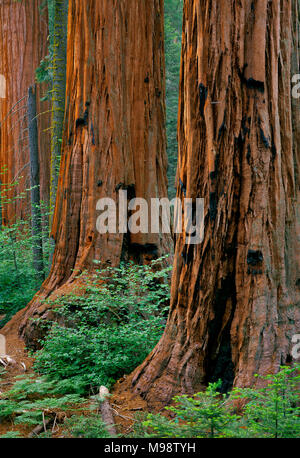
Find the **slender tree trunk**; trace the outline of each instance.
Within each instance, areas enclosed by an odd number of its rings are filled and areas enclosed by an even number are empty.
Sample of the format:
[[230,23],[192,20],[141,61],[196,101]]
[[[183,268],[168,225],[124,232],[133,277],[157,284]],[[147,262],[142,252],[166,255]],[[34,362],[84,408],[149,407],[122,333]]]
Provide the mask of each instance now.
[[57,188],[60,162],[63,131],[63,126],[65,107],[66,77],[66,64],[67,42],[68,8],[69,0],[53,0],[54,21],[53,30],[53,47],[52,70],[53,77],[52,92],[52,108],[51,131],[51,176],[50,199],[50,214],[52,219],[55,203]]
[[103,267],[110,265],[117,266],[121,259],[131,258],[140,262],[170,251],[172,242],[169,234],[99,234],[96,228],[96,221],[99,214],[96,210],[97,201],[104,197],[110,197],[118,203],[119,189],[127,190],[129,199],[141,196],[149,201],[153,197],[167,196],[166,168],[165,105],[163,14],[163,1],[92,0],[71,0],[69,7],[68,54],[67,64],[67,100],[61,165],[52,234],[56,244],[51,272],[37,296],[29,305],[21,329],[28,345],[35,345],[40,331],[30,319],[32,316],[46,318],[50,316],[46,306],[40,300],[50,296],[54,290],[56,295],[75,288],[75,275],[87,269],[92,271],[95,259],[101,261]]
[[[27,88],[35,83],[35,70],[47,53],[47,40],[48,30],[46,13],[41,14],[40,10],[43,0],[0,0],[0,74],[4,79],[6,84],[5,98],[0,98],[0,165],[1,179],[4,190],[11,190],[2,194],[2,210],[3,224],[7,225],[13,222],[18,218],[25,218],[30,212],[30,193],[26,192],[30,185],[29,150],[27,124]],[[37,104],[39,135],[40,173],[41,195],[44,201],[49,202],[50,152],[50,132],[46,130],[50,125],[49,102],[40,102],[41,92],[38,87],[37,94]],[[15,199],[16,196],[25,193],[24,198]],[[12,199],[11,204],[5,204],[7,199]]]
[[[299,71],[299,53],[298,48],[299,13],[296,1],[241,0],[214,2],[207,0],[185,0],[179,110],[179,161],[177,177],[186,189],[186,197],[205,197],[205,239],[201,245],[186,245],[184,235],[179,236],[176,246],[170,314],[164,335],[154,350],[132,376],[129,387],[148,400],[150,404],[169,402],[172,396],[179,392],[196,392],[211,380],[222,379],[224,391],[235,385],[250,386],[253,382],[255,373],[276,372],[280,365],[291,360],[292,337],[299,329],[299,235],[299,132],[299,106],[291,97],[291,74]],[[182,187],[178,186],[178,195],[183,198]]]
[[31,219],[33,243],[33,264],[38,280],[39,285],[41,280],[45,279],[44,278],[43,246],[40,201],[39,164],[38,139],[38,129],[36,111],[36,88],[30,87],[28,91],[28,124],[29,138],[30,160],[30,175],[31,197]]

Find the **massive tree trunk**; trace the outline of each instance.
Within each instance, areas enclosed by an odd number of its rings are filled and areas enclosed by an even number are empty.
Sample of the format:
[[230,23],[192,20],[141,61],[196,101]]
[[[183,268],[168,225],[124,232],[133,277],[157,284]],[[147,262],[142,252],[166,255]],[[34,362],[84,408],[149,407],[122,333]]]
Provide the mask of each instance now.
[[93,0],[71,0],[69,7],[69,28],[68,32],[66,110],[61,165],[52,234],[56,244],[51,271],[40,292],[28,307],[22,327],[23,334],[28,345],[34,345],[40,332],[28,318],[35,317],[49,318],[47,306],[41,303],[41,299],[48,297],[51,293],[62,294],[70,287],[74,288],[74,278],[80,271],[93,269],[93,260],[100,260],[103,266],[114,265],[129,257],[142,263],[146,258],[170,251],[171,241],[169,234],[98,234],[96,227],[96,221],[99,214],[96,210],[97,201],[103,197],[110,197],[118,203],[118,190],[127,189],[130,200],[133,196],[147,198],[167,196],[166,164],[164,54],[163,17],[163,1]]
[[179,135],[178,196],[184,197],[182,189],[186,188],[186,197],[205,197],[205,233],[203,243],[188,246],[184,235],[180,235],[176,243],[170,314],[164,335],[147,360],[133,373],[130,387],[153,404],[158,401],[166,403],[177,392],[194,392],[200,389],[209,381],[222,378],[224,391],[233,385],[250,386],[255,373],[276,372],[281,364],[291,360],[291,338],[299,329],[299,235],[299,150],[300,146],[299,105],[291,97],[291,74],[299,72],[299,14],[297,1],[239,0],[212,2],[208,0],[185,0],[179,110]]
[[[27,100],[28,88],[35,83],[35,70],[47,53],[47,38],[48,32],[47,17],[45,13],[41,14],[40,10],[43,0],[22,0],[17,2],[12,0],[0,0],[0,75],[4,76],[6,83],[6,91],[5,98],[0,98],[0,172],[6,170],[0,176],[4,189],[8,190],[2,197],[2,224],[10,224],[17,218],[24,218],[30,215],[30,193],[26,192],[30,185],[29,151],[27,127]],[[49,102],[40,102],[41,93],[38,89],[37,94],[38,105],[37,109],[38,113],[39,137],[41,198],[47,202],[49,198],[49,174],[50,132],[45,130],[49,127]],[[12,199],[25,192],[25,198],[15,200],[9,205],[4,205],[4,199]]]

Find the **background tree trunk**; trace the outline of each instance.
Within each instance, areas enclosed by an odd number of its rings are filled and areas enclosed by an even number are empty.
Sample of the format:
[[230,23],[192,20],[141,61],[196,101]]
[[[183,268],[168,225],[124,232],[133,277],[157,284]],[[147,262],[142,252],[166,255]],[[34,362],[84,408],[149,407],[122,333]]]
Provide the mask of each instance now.
[[38,130],[36,108],[36,87],[30,87],[28,91],[28,131],[29,139],[30,161],[30,176],[31,198],[31,222],[33,241],[33,266],[35,270],[39,285],[40,285],[39,281],[43,281],[45,277],[44,272],[43,251],[42,228],[40,201],[40,190],[39,173],[40,167],[39,162],[38,139]]
[[[46,13],[41,14],[39,9],[44,0],[22,0],[17,2],[12,0],[0,0],[0,75],[4,75],[6,82],[6,98],[0,98],[0,170],[6,169],[1,175],[1,179],[4,189],[12,188],[2,199],[2,210],[3,224],[8,224],[14,222],[16,218],[24,218],[30,214],[30,193],[26,193],[25,199],[18,199],[8,205],[4,204],[6,198],[12,199],[17,195],[25,192],[30,186],[29,152],[27,127],[27,95],[29,86],[33,85],[35,81],[35,70],[47,53],[47,40],[48,30]],[[45,130],[49,128],[49,102],[40,102],[41,92],[37,89],[37,111],[44,114],[38,116],[39,140],[41,197],[44,201],[49,202],[50,152],[50,132]],[[17,181],[18,185],[11,188]]]
[[[299,235],[299,158],[299,105],[291,97],[291,74],[299,71],[298,37],[299,23],[298,3],[291,0],[270,2],[266,0],[221,2],[185,0],[179,110],[179,161],[177,177],[186,189],[186,197],[205,197],[205,236],[202,245],[186,246],[184,234],[179,236],[176,246],[170,313],[164,336],[147,359],[133,374],[130,386],[151,404],[168,402],[177,392],[195,392],[212,380],[222,378],[224,392],[233,385],[250,386],[255,373],[263,374],[278,371],[279,365],[291,361],[291,337],[299,328]],[[177,195],[184,197],[179,185]]]
[[53,47],[52,70],[53,77],[52,92],[52,108],[51,131],[51,172],[50,195],[50,209],[51,221],[55,204],[58,180],[60,161],[62,143],[63,127],[65,108],[66,76],[67,31],[68,19],[68,8],[69,0],[53,0],[54,4]]
[[126,188],[129,198],[142,197],[148,200],[153,197],[167,196],[165,114],[164,49],[163,22],[163,0],[146,1],[104,0],[100,2],[95,0],[71,0],[69,7],[69,17],[65,129],[63,139],[63,150],[52,234],[56,244],[51,272],[37,296],[29,305],[21,329],[28,345],[34,345],[40,332],[29,319],[33,316],[46,318],[48,313],[46,306],[40,301],[52,293],[61,294],[74,287],[74,278],[80,271],[93,269],[93,260],[100,260],[103,266],[116,265],[123,259],[131,258],[139,262],[170,252],[172,243],[169,235],[153,234],[138,234],[134,235],[112,234],[99,235],[96,228],[97,215],[96,204],[101,197],[111,197],[118,203],[118,191]]

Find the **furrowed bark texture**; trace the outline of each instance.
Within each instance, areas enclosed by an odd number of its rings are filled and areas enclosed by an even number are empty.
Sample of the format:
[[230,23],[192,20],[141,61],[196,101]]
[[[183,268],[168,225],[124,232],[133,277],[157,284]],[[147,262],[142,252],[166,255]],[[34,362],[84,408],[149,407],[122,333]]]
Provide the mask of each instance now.
[[71,0],[69,7],[69,18],[65,128],[63,142],[63,150],[52,234],[56,244],[51,272],[38,295],[28,307],[21,329],[28,345],[34,345],[38,332],[29,318],[33,316],[47,317],[47,306],[41,304],[41,299],[47,297],[53,292],[60,294],[73,287],[75,275],[86,269],[91,270],[95,259],[101,261],[103,266],[116,265],[123,259],[130,258],[140,262],[170,251],[172,243],[169,234],[110,234],[100,235],[95,227],[98,214],[96,210],[97,200],[103,197],[112,197],[117,203],[119,190],[127,190],[129,199],[136,197],[150,198],[167,196],[166,162],[164,60],[163,21],[163,0],[148,1],[106,0],[100,2],[95,0]]
[[[44,12],[41,16],[39,8],[43,2],[42,0],[23,0],[19,2],[11,0],[0,0],[0,75],[4,75],[6,82],[6,98],[0,98],[0,167],[1,179],[4,189],[8,190],[2,200],[2,224],[10,224],[17,218],[24,218],[30,214],[30,192],[25,193],[25,198],[15,200],[9,205],[5,204],[6,199],[13,199],[30,187],[29,151],[27,125],[27,98],[28,88],[35,83],[35,70],[47,53],[47,37],[48,33],[47,16]],[[49,114],[49,102],[40,102],[41,92],[37,89],[37,114],[44,113],[38,116],[39,138],[39,149],[41,196],[44,201],[49,201],[50,133],[46,129],[50,127]]]
[[213,2],[209,0],[186,0],[184,6],[183,40],[179,110],[179,132],[178,197],[205,197],[205,236],[202,244],[186,246],[184,235],[179,236],[176,244],[170,313],[164,336],[145,362],[132,374],[131,387],[151,404],[169,402],[173,395],[179,392],[194,392],[200,389],[209,381],[223,378],[223,392],[234,385],[247,387],[253,383],[255,373],[277,372],[280,364],[291,361],[291,338],[299,329],[299,147],[299,101],[291,99],[291,75],[299,72],[299,18],[298,3],[294,1],[240,0]]

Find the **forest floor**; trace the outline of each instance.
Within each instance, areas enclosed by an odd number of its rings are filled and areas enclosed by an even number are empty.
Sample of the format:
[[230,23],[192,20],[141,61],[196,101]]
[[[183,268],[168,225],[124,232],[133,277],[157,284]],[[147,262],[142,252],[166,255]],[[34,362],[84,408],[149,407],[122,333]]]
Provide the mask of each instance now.
[[[33,358],[31,358],[25,348],[24,341],[18,336],[18,331],[22,316],[19,311],[12,321],[7,324],[4,328],[0,329],[0,333],[6,337],[6,354],[12,358],[15,362],[15,364],[11,364],[6,367],[6,372],[1,376],[0,387],[0,395],[1,395],[10,389],[15,382],[15,378],[18,376],[32,373]],[[0,436],[8,431],[18,431],[25,436],[30,433],[30,427],[19,425],[14,425],[7,422],[1,423],[0,421]],[[25,368],[23,367],[21,363],[25,364]]]
[[[6,352],[14,361],[14,363],[6,367],[6,372],[1,376],[0,385],[0,396],[11,388],[15,382],[17,376],[34,374],[33,368],[34,358],[30,357],[25,347],[25,343],[19,336],[18,332],[23,316],[22,311],[16,314],[11,321],[0,330],[0,333],[6,337]],[[149,411],[147,404],[142,398],[126,389],[126,376],[117,382],[111,392],[110,404],[112,408],[118,436],[126,436],[131,434],[133,430],[133,425],[136,420],[137,414]],[[18,431],[24,437],[28,436],[32,431],[33,427],[22,425],[14,425],[9,422],[0,423],[0,435],[7,433],[9,431]],[[58,425],[55,432],[51,437],[61,437],[62,425]],[[65,412],[66,417],[71,416],[70,412]],[[91,411],[87,410],[84,414],[88,415]]]

